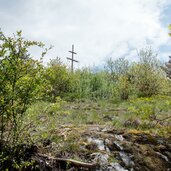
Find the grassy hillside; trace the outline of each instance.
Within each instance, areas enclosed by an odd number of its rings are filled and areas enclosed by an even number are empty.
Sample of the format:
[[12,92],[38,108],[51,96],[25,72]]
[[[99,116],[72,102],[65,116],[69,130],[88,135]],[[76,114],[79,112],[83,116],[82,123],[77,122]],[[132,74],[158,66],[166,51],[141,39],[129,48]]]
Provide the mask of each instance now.
[[36,46],[42,48],[42,58],[48,51],[41,42],[29,41],[23,39],[22,32],[18,32],[14,37],[6,37],[1,31],[0,36],[0,103],[0,170],[89,170],[140,170],[147,171],[151,170],[162,171],[170,169],[171,153],[171,98],[170,94],[171,90],[171,82],[167,77],[169,68],[161,67],[156,55],[150,48],[139,51],[139,61],[134,63],[129,63],[125,58],[120,58],[114,61],[109,58],[104,69],[98,72],[94,72],[89,68],[83,68],[74,72],[70,72],[66,65],[58,58],[54,59],[45,68],[41,61],[33,60],[28,52],[29,47]]

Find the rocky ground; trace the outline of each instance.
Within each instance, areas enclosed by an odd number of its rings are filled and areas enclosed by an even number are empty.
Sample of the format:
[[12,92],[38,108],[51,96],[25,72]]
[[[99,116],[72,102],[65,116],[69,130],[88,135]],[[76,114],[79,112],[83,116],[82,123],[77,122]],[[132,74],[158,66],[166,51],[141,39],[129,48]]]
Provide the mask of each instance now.
[[89,125],[78,127],[70,125],[64,125],[60,127],[60,129],[56,130],[56,134],[60,135],[61,139],[60,143],[55,143],[47,139],[42,142],[42,145],[39,146],[36,153],[31,157],[37,161],[42,170],[69,170],[67,171],[76,170],[82,170],[105,171],[171,171],[171,138],[164,138],[154,135],[149,134],[141,131],[133,130],[125,131],[127,130],[116,130],[110,127],[106,127],[97,125]]
[[[162,119],[165,118],[170,117],[170,109],[166,112],[157,114],[158,120],[149,118],[143,119],[142,114],[136,115],[128,112],[125,104],[121,104],[120,106],[101,102],[96,103],[86,102],[80,102],[78,103],[66,103],[61,110],[52,110],[52,104],[49,108],[41,109],[48,104],[38,105],[33,107],[31,113],[33,117],[28,117],[26,124],[27,128],[24,133],[25,141],[22,141],[18,147],[16,144],[15,149],[4,145],[6,142],[0,142],[0,149],[3,153],[0,154],[0,170],[4,170],[15,171],[14,166],[12,165],[16,162],[18,164],[15,168],[23,168],[17,170],[28,171],[32,170],[41,171],[82,171],[86,170],[99,171],[171,171],[171,124],[170,119]],[[27,141],[31,139],[35,141]]]

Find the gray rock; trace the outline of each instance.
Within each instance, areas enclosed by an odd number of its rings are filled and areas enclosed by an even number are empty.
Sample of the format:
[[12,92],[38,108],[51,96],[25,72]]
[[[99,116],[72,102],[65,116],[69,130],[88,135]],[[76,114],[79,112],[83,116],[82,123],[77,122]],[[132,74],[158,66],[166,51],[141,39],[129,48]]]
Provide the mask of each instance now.
[[97,153],[93,153],[89,156],[91,156],[93,162],[98,163],[99,163],[100,166],[103,166],[108,164],[109,155],[107,154]]
[[98,149],[104,151],[105,149],[104,140],[98,139],[93,138],[89,137],[88,140],[89,143],[95,143],[97,145]]
[[123,141],[124,139],[122,135],[115,135],[115,138],[120,141]]
[[122,151],[118,153],[120,154],[119,155],[124,164],[128,167],[130,167],[134,165],[134,164],[133,160],[132,162],[130,156],[124,152]]
[[114,141],[113,144],[116,149],[120,151],[124,150],[123,149],[123,147],[118,143],[120,142]]
[[123,168],[119,163],[112,163],[110,164],[111,166],[111,170],[108,171],[128,171],[128,170]]

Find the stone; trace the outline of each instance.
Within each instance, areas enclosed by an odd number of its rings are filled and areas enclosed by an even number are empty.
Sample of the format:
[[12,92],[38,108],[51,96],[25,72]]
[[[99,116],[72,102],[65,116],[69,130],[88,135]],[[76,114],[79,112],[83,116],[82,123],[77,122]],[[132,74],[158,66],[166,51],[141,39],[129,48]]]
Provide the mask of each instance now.
[[124,168],[118,163],[110,163],[110,164],[112,168],[113,169],[115,170],[109,170],[112,171],[128,171],[128,170]]
[[124,139],[125,138],[121,135],[115,135],[115,138],[120,141],[123,141]]
[[124,164],[128,167],[130,167],[134,165],[134,164],[133,160],[132,162],[130,156],[124,152],[122,151],[118,153],[120,154],[119,155]]
[[107,165],[108,163],[109,155],[107,154],[97,153],[93,153],[89,156],[91,157],[93,162],[97,163],[101,166]]
[[120,142],[114,141],[113,144],[116,149],[120,151],[124,149],[123,148],[119,143]]
[[89,137],[88,140],[89,143],[93,143],[97,145],[98,149],[104,151],[105,149],[104,140],[98,139],[93,138]]

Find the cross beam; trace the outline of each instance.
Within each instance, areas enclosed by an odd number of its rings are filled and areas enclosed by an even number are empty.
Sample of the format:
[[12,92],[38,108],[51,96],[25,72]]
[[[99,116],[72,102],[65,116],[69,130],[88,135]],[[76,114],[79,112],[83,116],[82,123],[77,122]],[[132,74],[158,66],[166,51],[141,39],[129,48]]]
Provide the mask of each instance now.
[[78,53],[74,52],[74,45],[72,45],[72,51],[67,51],[70,52],[72,54],[72,58],[67,57],[68,60],[71,60],[71,70],[73,73],[73,63],[76,62],[80,62],[74,59],[74,55]]

